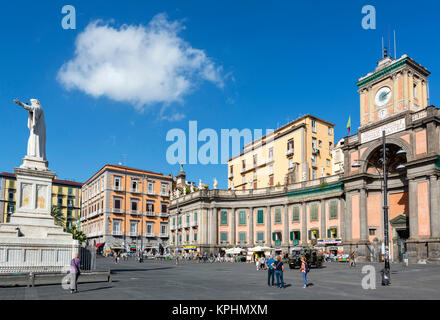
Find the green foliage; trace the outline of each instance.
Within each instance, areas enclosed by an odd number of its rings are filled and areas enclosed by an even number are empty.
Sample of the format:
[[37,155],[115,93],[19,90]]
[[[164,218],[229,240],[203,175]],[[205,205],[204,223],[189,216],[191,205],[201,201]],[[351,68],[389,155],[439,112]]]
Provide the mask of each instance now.
[[328,185],[329,184],[325,181],[320,184],[320,188],[322,188]]
[[60,208],[57,206],[52,206],[51,211],[51,215],[54,219],[56,225],[64,228],[65,226],[65,218],[62,213]]
[[84,243],[86,240],[86,235],[80,230],[75,226],[77,225],[72,224],[70,228],[66,230],[67,232],[72,234],[74,240],[78,240],[81,242],[79,243]]

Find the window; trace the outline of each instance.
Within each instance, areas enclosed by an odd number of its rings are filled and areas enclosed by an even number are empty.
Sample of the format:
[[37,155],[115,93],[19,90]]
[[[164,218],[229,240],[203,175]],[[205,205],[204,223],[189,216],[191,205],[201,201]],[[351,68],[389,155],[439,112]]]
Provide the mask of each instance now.
[[246,161],[244,160],[242,160],[242,169],[244,170],[246,167]]
[[161,194],[163,195],[167,195],[168,188],[168,184],[164,183],[162,183],[161,186]]
[[245,225],[246,223],[246,212],[244,211],[240,211],[239,214],[239,224],[241,225]]
[[258,232],[257,233],[257,241],[259,242],[263,242],[264,240],[264,232],[260,231]]
[[338,200],[331,200],[329,203],[329,208],[330,214],[329,218],[332,219],[337,219],[338,217]]
[[194,242],[198,241],[197,240],[197,232],[194,232]]
[[290,158],[289,161],[289,169],[293,168],[293,164],[294,164],[293,158]]
[[13,201],[14,199],[14,192],[10,191],[8,194],[8,199],[9,201]]
[[186,233],[186,242],[189,242],[189,233]]
[[242,243],[246,243],[246,232],[239,232],[239,242]]
[[257,154],[253,155],[253,165],[256,166],[257,166]]
[[133,235],[137,235],[138,226],[138,222],[136,221],[130,221],[130,234]]
[[174,216],[173,221],[173,226],[177,225],[176,224],[176,220]]
[[14,213],[14,205],[8,203],[7,208],[7,212],[10,214]]
[[294,141],[295,140],[292,139],[288,140],[287,145],[287,149],[289,152],[289,150],[293,151],[294,147]]
[[300,239],[300,231],[291,231],[290,234],[290,240],[294,241],[292,242],[297,242],[297,244]]
[[113,219],[113,233],[117,233],[115,234],[121,233],[121,220],[115,219]]
[[418,84],[414,83],[413,88],[413,95],[414,99],[417,99],[417,85]]
[[313,180],[317,179],[317,170],[318,169],[314,168],[312,170],[312,178]]
[[168,205],[166,203],[162,203],[161,206],[161,212],[163,213],[167,213],[168,209]]
[[149,181],[148,184],[148,189],[147,193],[150,194],[154,194],[154,183],[151,181]]
[[311,119],[313,120],[311,121],[312,127],[312,132],[315,133],[316,133],[316,120]]
[[68,209],[67,212],[67,218],[72,218],[72,210]]
[[312,164],[316,164],[317,163],[317,159],[316,154],[312,154],[311,160],[312,158]]
[[62,206],[63,204],[63,198],[62,197],[58,197],[58,206]]
[[327,237],[330,238],[334,239],[337,238],[337,228],[331,228],[327,230]]
[[274,171],[274,168],[272,163],[270,166],[269,164],[269,175],[272,175]]
[[221,211],[221,225],[227,225],[228,223],[227,211]]
[[137,212],[138,210],[138,200],[136,199],[131,199],[131,211],[133,212]]
[[326,166],[329,167],[330,167],[330,160],[328,159],[326,159]]
[[114,198],[114,208],[117,209],[121,209],[121,198]]
[[264,224],[264,211],[262,210],[258,210],[257,213],[257,224]]
[[73,193],[73,192],[72,188],[68,188],[68,195],[72,195]]
[[314,221],[318,220],[318,203],[314,203],[310,204],[310,221]]
[[312,138],[312,152],[315,152],[316,148],[317,150],[316,138]]
[[182,234],[179,234],[179,243],[182,243]]
[[137,192],[138,190],[138,180],[136,179],[132,179],[131,184],[131,188],[133,192]]
[[228,233],[226,232],[220,232],[220,238],[221,242],[227,242],[228,240]]
[[114,177],[114,189],[119,190],[120,190],[121,180],[121,178],[119,177]]
[[188,215],[190,214],[186,215],[186,222],[189,226],[190,220],[190,215]]
[[318,148],[322,148],[322,141],[320,140],[318,140]]
[[309,230],[309,239],[311,240],[318,239],[319,237],[319,230]]
[[329,142],[329,155],[332,155],[332,142]]
[[332,135],[333,131],[331,127],[328,127],[328,135]]
[[269,161],[272,161],[273,159],[273,147],[271,147],[270,149],[269,147],[269,152],[268,157],[269,155]]
[[194,212],[194,222],[197,222],[197,212]]
[[233,165],[231,165],[230,168],[230,173],[232,176],[233,172]]
[[298,205],[294,206],[293,205],[292,212],[292,222],[299,222],[300,220],[300,206]]
[[278,232],[273,232],[272,237],[275,242],[276,245],[280,243],[282,239],[282,234],[279,230]]
[[154,212],[154,203],[152,202],[147,202],[146,205],[146,211],[150,213]]
[[372,228],[373,229],[369,229],[369,235],[371,236],[375,236],[376,234],[376,229]]
[[275,223],[281,223],[281,208],[275,208],[275,220],[274,218]]
[[161,231],[161,235],[162,233],[163,235],[167,233],[167,228],[166,224],[161,224],[160,226],[161,230],[160,228]]

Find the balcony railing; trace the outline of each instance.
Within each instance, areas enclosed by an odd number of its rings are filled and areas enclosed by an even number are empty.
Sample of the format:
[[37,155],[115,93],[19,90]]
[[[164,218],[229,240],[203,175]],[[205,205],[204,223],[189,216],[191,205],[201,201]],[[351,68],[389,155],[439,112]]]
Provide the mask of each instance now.
[[130,212],[129,210],[130,214],[135,215],[139,215],[139,213],[140,215],[139,210],[130,210]]
[[116,191],[122,191],[122,190],[121,186],[113,186],[113,190]]
[[152,211],[148,211],[144,214],[147,216],[151,216],[152,217],[156,216],[156,213]]
[[138,235],[138,232],[130,232],[130,236],[133,237],[138,237],[139,233]]
[[122,210],[123,209],[117,208],[112,208],[112,212],[115,213],[123,213]]
[[293,155],[294,151],[293,149],[288,149],[286,152],[286,156],[288,156]]
[[145,235],[147,237],[155,237],[155,233],[149,232],[151,233],[146,232]]
[[168,233],[161,233],[160,232],[159,237],[164,238],[168,238],[169,237]]
[[169,217],[169,213],[165,212],[161,212],[160,215],[160,217]]
[[193,227],[198,225],[198,222],[196,221],[192,221],[191,224],[192,228]]
[[112,234],[114,235],[112,236],[122,236],[123,235],[122,231],[118,230],[113,230]]
[[165,197],[169,197],[169,192],[161,192],[160,195]]

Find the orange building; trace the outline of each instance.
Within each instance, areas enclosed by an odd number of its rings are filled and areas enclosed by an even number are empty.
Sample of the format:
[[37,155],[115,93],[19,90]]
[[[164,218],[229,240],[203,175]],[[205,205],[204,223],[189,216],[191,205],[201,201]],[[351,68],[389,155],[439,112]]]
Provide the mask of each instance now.
[[169,197],[172,186],[172,176],[167,176],[159,173],[116,165],[105,165],[86,182],[82,189],[82,205],[81,228],[91,243],[108,252],[112,250],[143,251],[158,250],[161,244],[165,248],[168,240],[168,215]]

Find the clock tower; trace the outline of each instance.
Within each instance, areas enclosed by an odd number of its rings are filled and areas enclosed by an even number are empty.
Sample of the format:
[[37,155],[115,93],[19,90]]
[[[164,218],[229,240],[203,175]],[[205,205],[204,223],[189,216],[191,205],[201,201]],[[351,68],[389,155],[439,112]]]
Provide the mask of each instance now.
[[422,110],[428,106],[429,92],[428,81],[427,77],[431,74],[428,70],[416,62],[405,54],[398,59],[394,59],[387,55],[386,48],[384,53],[375,70],[365,76],[360,78],[356,85],[358,86],[360,97],[360,122],[362,127],[396,114],[407,110],[416,111]]

